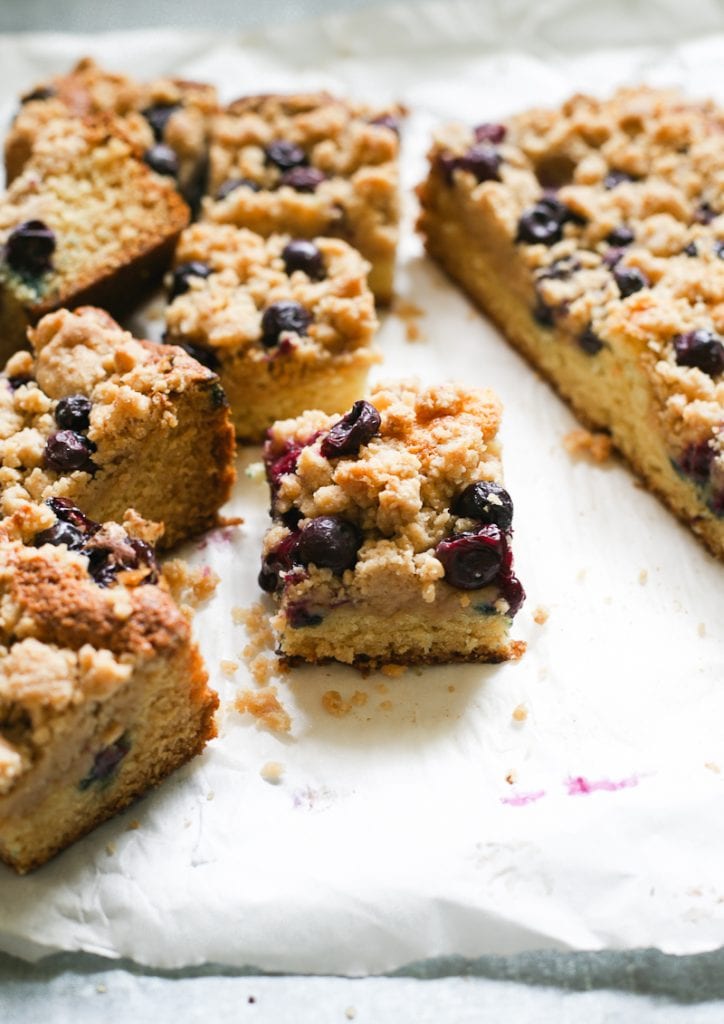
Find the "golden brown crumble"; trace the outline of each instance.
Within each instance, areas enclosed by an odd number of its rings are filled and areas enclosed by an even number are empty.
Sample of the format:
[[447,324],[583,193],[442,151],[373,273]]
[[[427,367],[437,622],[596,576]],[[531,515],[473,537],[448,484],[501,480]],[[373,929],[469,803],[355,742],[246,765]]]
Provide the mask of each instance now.
[[276,688],[271,686],[258,690],[245,690],[238,695],[235,702],[236,709],[241,713],[248,713],[258,720],[259,724],[273,732],[288,733],[291,729],[291,717],[278,699]]
[[610,460],[612,448],[611,436],[603,432],[592,432],[582,428],[577,428],[567,433],[563,439],[564,445],[569,454],[575,458],[584,458],[593,463],[600,464]]

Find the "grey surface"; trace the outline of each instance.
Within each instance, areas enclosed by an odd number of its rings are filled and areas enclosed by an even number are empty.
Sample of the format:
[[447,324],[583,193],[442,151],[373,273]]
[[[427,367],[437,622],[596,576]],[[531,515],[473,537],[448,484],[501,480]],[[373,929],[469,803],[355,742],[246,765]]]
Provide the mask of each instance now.
[[[115,962],[87,955],[61,954],[32,965],[0,953],[0,1024],[112,1024],[116,1022],[194,1024],[211,1020],[285,1024],[323,1024],[353,1020],[366,1024],[469,1022],[493,1021],[497,1024],[565,1024],[585,1020],[587,1024],[669,1024],[712,1024],[724,1021],[724,951],[691,957],[670,957],[652,950],[623,953],[530,953],[512,957],[438,961],[410,966],[388,977],[363,979],[272,977],[211,965],[179,971],[150,971],[126,961]],[[241,28],[378,5],[385,0],[241,0],[123,0],[0,0],[0,31],[103,31],[164,25],[194,28]],[[710,13],[724,15],[724,2],[713,2]],[[494,6],[507,0],[490,0]]]

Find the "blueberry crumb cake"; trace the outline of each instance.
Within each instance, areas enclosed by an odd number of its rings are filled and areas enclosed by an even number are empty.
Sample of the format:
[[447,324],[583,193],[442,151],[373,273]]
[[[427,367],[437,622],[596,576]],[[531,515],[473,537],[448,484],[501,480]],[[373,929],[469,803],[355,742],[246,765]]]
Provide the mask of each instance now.
[[376,109],[334,97],[326,93],[248,96],[230,104],[213,121],[209,157],[209,194],[203,205],[205,219],[249,228],[260,234],[284,233],[307,239],[329,235],[342,238],[356,248],[370,264],[370,286],[377,299],[384,302],[391,300],[399,217],[398,178],[399,125],[404,111],[398,106]]
[[373,340],[377,325],[373,298],[366,281],[367,262],[346,243],[336,238],[294,239],[282,234],[266,238],[228,224],[198,223],[185,230],[179,242],[166,315],[166,341],[180,345],[218,373],[229,402],[238,437],[246,441],[260,441],[273,420],[294,416],[311,407],[331,411],[351,402],[364,391],[369,367],[380,358]]
[[186,618],[170,598],[151,546],[119,525],[94,523],[66,499],[51,499],[45,505],[27,505],[0,525],[0,858],[21,874],[33,869],[127,805],[202,750],[215,731],[213,716],[219,700],[208,688],[206,672]]
[[499,441],[500,404],[492,392],[447,384],[425,388],[407,380],[379,385],[341,417],[313,411],[271,426],[263,457],[271,492],[273,522],[264,539],[259,585],[276,599],[278,610],[273,620],[281,656],[290,661],[320,662],[331,659],[360,666],[468,661],[501,661],[521,656],[525,644],[508,639],[509,627],[525,596],[513,569],[511,546],[512,500],[502,485]]
[[128,509],[165,525],[163,544],[167,547],[216,523],[219,507],[227,500],[234,480],[234,438],[226,401],[217,375],[178,348],[136,340],[101,309],[84,307],[75,311],[61,310],[48,314],[30,333],[33,352],[15,353],[0,378],[0,520],[28,501],[40,502],[51,496],[71,500],[95,520],[121,520]]
[[429,176],[419,190],[422,207],[420,225],[430,254],[500,326],[511,342],[543,372],[589,427],[610,431],[613,442],[645,481],[719,558],[724,555],[724,116],[712,103],[694,103],[673,92],[637,88],[622,90],[606,101],[576,95],[559,110],[534,110],[501,123],[482,123],[471,129],[456,125],[440,130],[431,150]]
[[145,163],[127,119],[122,122],[111,115],[99,115],[94,118],[52,121],[40,136],[27,163],[0,200],[0,358],[4,359],[24,345],[27,328],[52,309],[90,304],[127,315],[161,277],[170,263],[178,235],[189,219],[189,210],[170,178]]

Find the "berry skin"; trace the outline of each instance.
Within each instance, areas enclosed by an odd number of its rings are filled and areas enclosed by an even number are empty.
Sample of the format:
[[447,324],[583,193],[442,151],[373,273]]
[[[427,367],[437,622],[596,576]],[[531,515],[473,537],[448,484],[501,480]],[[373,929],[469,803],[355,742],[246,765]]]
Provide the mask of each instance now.
[[211,275],[212,271],[208,264],[200,261],[190,261],[178,265],[173,272],[173,275],[169,299],[171,301],[178,296],[187,292],[190,287],[190,279],[194,277],[205,279]]
[[40,532],[35,537],[34,544],[37,548],[47,543],[54,546],[66,545],[69,550],[77,551],[83,547],[86,539],[86,534],[70,523],[59,520],[52,526]]
[[309,521],[301,531],[296,553],[298,559],[302,565],[313,564],[320,568],[330,568],[337,576],[355,565],[362,538],[359,531],[354,524],[335,516],[320,516]]
[[381,420],[379,412],[371,403],[361,400],[354,403],[350,412],[332,426],[328,434],[322,441],[320,446],[321,454],[328,459],[345,455],[357,455],[361,446],[368,443],[379,432]]
[[157,143],[143,153],[143,161],[154,171],[158,174],[175,178],[177,176],[179,169],[178,157],[173,149],[164,143]]
[[156,142],[161,142],[168,122],[172,114],[181,108],[179,103],[171,104],[155,104],[144,109],[141,113],[152,129]]
[[452,515],[466,518],[475,519],[487,524],[495,524],[502,530],[507,530],[511,527],[513,516],[513,503],[508,492],[499,484],[491,481],[480,481],[469,485],[456,497],[451,507]]
[[54,417],[58,426],[77,432],[81,432],[89,428],[90,420],[90,414],[92,407],[92,402],[85,395],[72,395],[59,400],[55,408]]
[[458,589],[469,590],[479,589],[493,582],[500,572],[504,555],[504,544],[501,532],[497,526],[491,524],[481,527],[478,531],[453,535],[439,542],[434,553],[445,569],[445,580],[452,586]]
[[644,288],[649,286],[649,280],[643,272],[635,267],[617,267],[614,271],[613,275],[622,298],[626,298]]
[[263,313],[261,322],[262,336],[262,344],[268,348],[276,346],[279,342],[281,334],[287,332],[306,336],[308,326],[312,323],[312,314],[303,306],[295,301],[284,300],[271,304]]
[[96,446],[88,439],[82,435],[72,430],[60,430],[48,437],[45,448],[45,466],[60,473],[67,473],[81,470],[88,472],[94,472],[96,468],[91,458]]
[[288,186],[301,193],[314,193],[319,185],[326,180],[326,175],[320,170],[316,168],[304,166],[297,166],[283,172],[279,181],[279,186]]
[[282,171],[307,164],[308,160],[305,151],[299,146],[285,140],[278,140],[270,143],[265,150],[266,162],[275,166]]
[[474,135],[477,142],[488,142],[497,145],[503,142],[506,136],[507,132],[505,125],[497,123],[486,123],[478,124],[474,129]]
[[519,221],[518,228],[517,241],[529,244],[542,244],[550,246],[561,240],[565,222],[578,220],[570,209],[554,197],[546,196],[523,213]]
[[230,179],[222,183],[214,197],[216,201],[221,201],[238,188],[244,187],[249,189],[253,192],[260,192],[260,185],[251,179],[243,178],[236,179]]
[[42,274],[52,269],[52,257],[56,247],[55,233],[41,220],[30,220],[20,224],[9,234],[5,246],[5,261],[15,272],[36,275]]
[[595,355],[604,347],[603,343],[595,333],[590,325],[589,325],[578,338],[578,343],[581,349],[589,355]]
[[621,224],[614,228],[605,239],[611,246],[618,247],[624,247],[629,245],[634,241],[635,235],[632,229],[625,224]]
[[282,258],[284,262],[286,274],[290,275],[295,271],[302,271],[313,281],[324,280],[326,273],[322,255],[319,249],[313,242],[302,239],[297,239],[289,242],[282,251]]
[[674,337],[674,348],[677,365],[696,367],[713,378],[724,372],[724,344],[712,331],[705,329],[698,329]]

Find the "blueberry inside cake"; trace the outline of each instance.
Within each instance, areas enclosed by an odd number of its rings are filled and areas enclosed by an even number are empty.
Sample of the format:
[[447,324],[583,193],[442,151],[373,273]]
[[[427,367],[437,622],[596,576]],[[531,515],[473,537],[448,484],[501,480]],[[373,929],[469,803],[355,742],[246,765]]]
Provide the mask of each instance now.
[[724,114],[711,103],[693,103],[674,93],[631,88],[605,101],[577,95],[559,110],[532,110],[503,124],[482,123],[471,129],[453,125],[439,132],[430,154],[430,174],[419,190],[422,206],[420,224],[429,252],[502,328],[508,339],[542,371],[588,425],[609,431],[614,443],[652,490],[720,556],[724,555],[724,213],[721,184],[724,167]]
[[330,659],[357,665],[462,661],[499,661],[520,656],[525,645],[509,639],[508,630],[525,597],[514,571],[511,546],[513,503],[502,483],[498,431],[501,405],[491,392],[448,384],[424,388],[411,381],[381,384],[341,416],[312,411],[270,427],[264,450],[273,524],[265,536],[259,584],[274,597],[279,607],[274,621],[282,657],[317,663]]
[[94,522],[67,499],[51,499],[45,505],[25,507],[0,525],[0,858],[21,873],[33,869],[128,804],[196,754],[215,733],[213,715],[219,699],[207,688],[207,677],[188,622],[168,594],[151,543],[115,524]]

